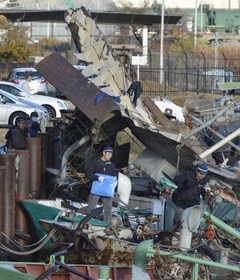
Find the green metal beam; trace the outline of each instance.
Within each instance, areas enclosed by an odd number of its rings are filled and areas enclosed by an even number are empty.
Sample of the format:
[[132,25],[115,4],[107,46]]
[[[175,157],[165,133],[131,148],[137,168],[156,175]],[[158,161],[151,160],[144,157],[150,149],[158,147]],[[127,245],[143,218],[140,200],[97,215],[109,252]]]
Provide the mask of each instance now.
[[147,263],[148,257],[152,257],[157,254],[159,254],[162,256],[166,256],[171,257],[176,259],[194,263],[194,264],[198,264],[208,266],[210,266],[223,269],[230,271],[236,272],[240,272],[240,267],[236,266],[229,265],[225,265],[221,263],[206,260],[186,255],[181,254],[177,254],[174,252],[159,250],[154,249],[152,240],[148,240],[141,242],[137,247],[134,253],[134,264],[144,270],[146,270]]

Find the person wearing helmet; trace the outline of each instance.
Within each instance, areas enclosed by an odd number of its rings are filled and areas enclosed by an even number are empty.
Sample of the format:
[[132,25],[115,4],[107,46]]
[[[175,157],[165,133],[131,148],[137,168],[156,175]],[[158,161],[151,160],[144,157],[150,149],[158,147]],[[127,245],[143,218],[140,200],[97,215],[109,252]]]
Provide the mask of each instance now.
[[195,170],[188,171],[174,177],[174,182],[178,188],[174,192],[172,196],[172,201],[176,204],[176,209],[173,221],[174,229],[178,228],[182,213],[186,208],[191,207],[195,205],[200,205],[200,195],[205,199],[206,187],[207,189],[209,179],[207,177],[208,170],[208,166],[204,163],[203,164],[199,164]]
[[8,149],[25,150],[26,148],[26,135],[25,130],[26,124],[26,120],[25,116],[20,116],[16,118],[15,125],[9,129],[9,130],[5,136],[5,137],[7,140],[6,144]]

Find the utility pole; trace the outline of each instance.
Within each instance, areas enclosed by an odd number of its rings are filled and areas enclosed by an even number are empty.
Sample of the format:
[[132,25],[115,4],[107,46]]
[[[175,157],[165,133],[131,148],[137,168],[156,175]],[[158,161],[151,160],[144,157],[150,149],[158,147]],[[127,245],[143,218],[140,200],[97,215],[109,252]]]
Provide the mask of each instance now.
[[197,20],[198,16],[197,12],[198,4],[198,0],[195,0],[195,14],[194,29],[194,49],[196,49],[197,41],[197,22],[198,18]]
[[160,37],[161,35],[160,42],[160,84],[164,83],[163,82],[163,73],[164,75],[163,70],[163,51],[164,35],[164,9],[165,5],[164,1],[166,0],[162,0],[161,18],[161,26]]

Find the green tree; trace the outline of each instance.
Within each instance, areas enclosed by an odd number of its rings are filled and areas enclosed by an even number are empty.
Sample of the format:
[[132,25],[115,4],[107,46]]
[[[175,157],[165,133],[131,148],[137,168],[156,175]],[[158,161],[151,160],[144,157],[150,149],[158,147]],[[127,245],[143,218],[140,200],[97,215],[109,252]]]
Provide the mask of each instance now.
[[29,28],[21,24],[17,23],[16,24],[9,21],[3,25],[1,23],[2,23],[0,19],[0,29],[0,30],[2,34],[1,33],[0,48],[0,61],[3,62],[10,63],[14,61],[27,61],[28,57],[31,53],[31,48],[29,44],[28,43],[29,38],[27,33],[28,29]]
[[187,34],[179,36],[178,38],[179,40],[174,43],[171,48],[172,51],[175,52],[179,53],[184,52],[190,52],[194,51],[196,52],[200,52],[204,51],[207,47],[207,43],[201,40],[201,36],[197,36],[197,41],[196,48],[194,48],[194,33],[187,33]]

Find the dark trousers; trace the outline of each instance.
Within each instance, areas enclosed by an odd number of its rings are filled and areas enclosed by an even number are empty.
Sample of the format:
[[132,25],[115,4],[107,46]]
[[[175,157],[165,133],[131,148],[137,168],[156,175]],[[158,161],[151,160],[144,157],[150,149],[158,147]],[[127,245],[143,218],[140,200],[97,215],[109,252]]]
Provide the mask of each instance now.
[[89,213],[94,209],[95,209],[100,198],[102,199],[103,208],[104,208],[103,220],[108,223],[109,223],[111,216],[112,202],[112,198],[99,196],[98,195],[90,194],[88,197],[88,209]]

